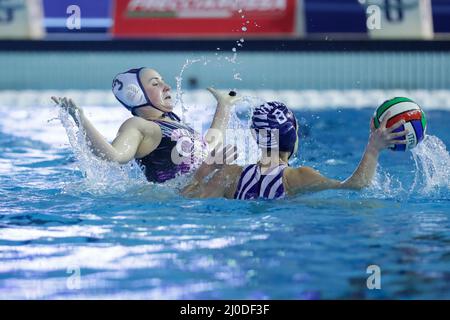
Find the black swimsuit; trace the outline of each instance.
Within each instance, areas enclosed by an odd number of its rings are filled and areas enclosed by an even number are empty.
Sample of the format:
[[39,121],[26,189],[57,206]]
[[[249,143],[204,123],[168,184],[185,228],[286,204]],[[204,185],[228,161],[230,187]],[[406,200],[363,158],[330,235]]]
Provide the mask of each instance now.
[[148,155],[140,159],[137,159],[138,164],[142,166],[148,181],[161,183],[174,178],[178,175],[185,174],[198,167],[203,160],[207,147],[201,136],[191,128],[179,122],[171,122],[156,120],[154,122],[160,126],[162,134],[162,139],[157,148]]

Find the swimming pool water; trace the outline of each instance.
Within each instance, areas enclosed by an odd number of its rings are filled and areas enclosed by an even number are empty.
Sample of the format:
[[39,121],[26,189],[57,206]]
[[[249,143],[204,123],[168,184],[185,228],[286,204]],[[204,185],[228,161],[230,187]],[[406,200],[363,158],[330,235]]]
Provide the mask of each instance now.
[[[383,152],[374,187],[361,193],[350,191],[331,191],[293,197],[279,201],[237,201],[221,199],[198,200],[185,199],[177,195],[173,184],[159,186],[147,184],[136,171],[82,163],[76,158],[58,121],[51,121],[45,110],[22,108],[13,111],[0,108],[0,299],[119,298],[154,299],[290,299],[383,298],[410,299],[450,298],[450,191],[448,154],[443,148],[450,145],[450,111],[427,111],[429,139],[416,156],[416,163],[411,153]],[[367,141],[369,119],[373,109],[313,110],[297,111],[302,135],[297,164],[313,166],[329,177],[344,179],[355,169]],[[366,272],[368,265],[378,265],[381,271],[381,290],[368,290],[366,282],[369,276]],[[123,118],[114,115],[113,109],[110,118],[96,123],[109,135],[114,134]],[[422,168],[422,159],[426,165],[434,161],[434,166]],[[79,169],[89,170],[87,179]]]

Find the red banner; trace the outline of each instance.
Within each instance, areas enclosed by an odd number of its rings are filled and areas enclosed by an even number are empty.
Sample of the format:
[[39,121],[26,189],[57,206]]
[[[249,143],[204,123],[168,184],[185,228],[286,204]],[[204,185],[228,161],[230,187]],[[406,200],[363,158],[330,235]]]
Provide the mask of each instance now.
[[115,0],[113,35],[117,37],[156,37],[179,36],[225,36],[290,35],[295,34],[296,0]]

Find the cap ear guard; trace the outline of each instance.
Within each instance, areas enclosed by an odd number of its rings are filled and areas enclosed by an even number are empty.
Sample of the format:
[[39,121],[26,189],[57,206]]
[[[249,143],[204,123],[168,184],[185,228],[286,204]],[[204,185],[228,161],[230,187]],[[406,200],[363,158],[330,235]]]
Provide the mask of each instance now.
[[275,149],[279,149],[279,133],[277,129],[268,129],[262,128],[264,129],[259,129],[251,126],[251,130],[252,134],[256,141],[258,146],[269,150]]
[[139,87],[134,84],[130,84],[125,88],[125,92],[124,94],[126,98],[127,104],[135,106],[138,106],[146,103],[147,102],[144,96],[142,91]]

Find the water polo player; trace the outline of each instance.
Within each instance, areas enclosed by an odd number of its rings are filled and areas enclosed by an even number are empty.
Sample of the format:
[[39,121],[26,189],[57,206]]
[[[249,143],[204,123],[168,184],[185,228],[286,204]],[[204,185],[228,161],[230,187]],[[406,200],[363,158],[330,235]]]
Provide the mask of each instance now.
[[256,108],[253,113],[251,129],[262,152],[261,160],[257,163],[242,167],[235,165],[226,165],[235,158],[236,152],[232,147],[228,146],[220,151],[217,158],[221,160],[225,157],[225,165],[220,165],[205,161],[196,172],[191,183],[184,188],[182,194],[189,197],[207,198],[212,197],[222,197],[238,199],[254,199],[258,198],[273,199],[279,199],[285,196],[305,192],[321,191],[327,189],[361,189],[369,185],[374,175],[380,151],[394,144],[407,144],[406,140],[398,139],[405,136],[409,131],[393,132],[403,124],[405,120],[400,120],[389,128],[385,128],[390,115],[387,115],[377,129],[374,128],[373,121],[371,121],[369,140],[361,161],[355,171],[349,178],[342,182],[324,177],[317,171],[309,167],[291,168],[288,164],[289,159],[297,153],[299,125],[294,115],[282,102],[269,102]]
[[[143,167],[147,179],[152,182],[164,182],[180,174],[184,174],[199,166],[202,160],[201,154],[208,151],[205,145],[213,146],[220,141],[229,118],[230,106],[237,100],[234,96],[222,94],[212,88],[208,88],[218,102],[216,112],[211,127],[207,132],[205,142],[200,135],[191,128],[181,122],[179,117],[173,112],[174,104],[171,94],[171,89],[158,72],[149,68],[140,68],[126,71],[117,75],[113,81],[112,90],[118,101],[134,115],[122,124],[114,141],[110,144],[84,115],[83,110],[70,99],[52,97],[53,101],[68,111],[78,126],[83,128],[94,154],[106,160],[124,164],[134,159]],[[190,156],[186,157],[183,153],[185,149],[189,150]]]

